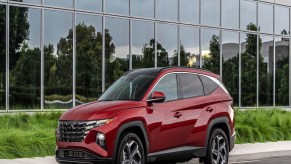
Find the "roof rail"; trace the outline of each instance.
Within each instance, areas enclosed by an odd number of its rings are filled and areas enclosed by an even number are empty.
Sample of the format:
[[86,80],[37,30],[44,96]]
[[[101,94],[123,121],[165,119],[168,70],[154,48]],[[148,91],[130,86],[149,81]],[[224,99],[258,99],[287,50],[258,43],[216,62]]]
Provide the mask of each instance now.
[[184,68],[188,69],[201,70],[212,73],[211,71],[201,68],[192,67],[186,66],[165,66],[167,67],[162,67],[164,68],[160,70],[160,72],[167,69],[174,68]]

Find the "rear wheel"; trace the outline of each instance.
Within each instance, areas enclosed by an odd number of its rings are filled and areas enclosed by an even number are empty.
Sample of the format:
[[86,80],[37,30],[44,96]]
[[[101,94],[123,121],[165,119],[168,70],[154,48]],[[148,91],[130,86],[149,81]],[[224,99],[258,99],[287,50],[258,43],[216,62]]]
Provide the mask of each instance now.
[[224,131],[220,129],[214,129],[211,134],[211,138],[210,136],[207,152],[207,155],[205,160],[205,164],[226,164],[228,163],[229,153],[229,145],[228,140]]
[[145,155],[143,146],[141,141],[137,135],[133,133],[129,133],[125,134],[120,143],[119,146],[117,157],[117,164],[145,164]]

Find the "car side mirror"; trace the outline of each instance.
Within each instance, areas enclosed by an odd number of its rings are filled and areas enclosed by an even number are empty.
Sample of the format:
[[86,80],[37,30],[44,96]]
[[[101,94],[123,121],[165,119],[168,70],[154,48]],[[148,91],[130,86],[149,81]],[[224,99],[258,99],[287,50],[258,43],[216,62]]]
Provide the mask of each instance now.
[[162,92],[153,92],[151,98],[146,101],[152,103],[156,102],[156,103],[160,102],[164,102],[166,98],[165,94]]

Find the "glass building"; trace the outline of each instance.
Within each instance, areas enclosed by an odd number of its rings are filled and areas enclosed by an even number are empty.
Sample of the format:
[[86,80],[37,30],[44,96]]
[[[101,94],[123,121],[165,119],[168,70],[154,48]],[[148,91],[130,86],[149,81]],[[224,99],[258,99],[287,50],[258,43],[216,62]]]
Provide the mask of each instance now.
[[290,26],[290,14],[291,0],[285,0],[0,0],[0,112],[23,110],[65,109],[84,103],[96,100],[103,91],[107,88],[126,71],[131,69],[142,68],[172,66],[187,66],[206,69],[221,75],[223,82],[233,97],[235,106],[240,107],[291,107]]

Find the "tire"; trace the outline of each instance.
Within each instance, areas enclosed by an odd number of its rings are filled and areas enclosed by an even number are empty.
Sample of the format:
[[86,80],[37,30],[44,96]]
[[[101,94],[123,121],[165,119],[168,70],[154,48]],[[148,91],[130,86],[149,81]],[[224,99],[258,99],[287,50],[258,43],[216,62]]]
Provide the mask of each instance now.
[[144,148],[141,141],[137,135],[133,133],[126,133],[122,138],[119,144],[116,161],[116,164],[145,164],[145,153]]
[[[204,162],[206,164],[211,164],[215,163],[220,164],[228,164],[229,154],[229,144],[228,139],[225,133],[222,129],[214,129],[211,133],[211,137],[210,135],[207,151],[207,155]],[[220,144],[217,144],[218,143]]]

